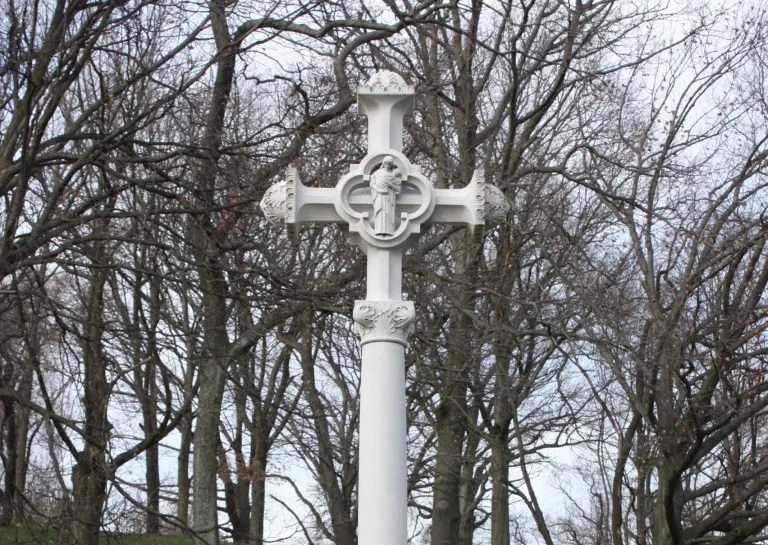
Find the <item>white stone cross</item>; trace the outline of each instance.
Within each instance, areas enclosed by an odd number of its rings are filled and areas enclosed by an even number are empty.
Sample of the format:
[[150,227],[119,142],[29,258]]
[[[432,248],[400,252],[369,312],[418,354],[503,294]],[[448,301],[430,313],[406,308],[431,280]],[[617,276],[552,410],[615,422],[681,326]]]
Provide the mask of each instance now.
[[407,526],[406,411],[404,353],[415,316],[414,302],[402,301],[402,262],[404,247],[420,233],[422,225],[433,223],[463,225],[479,234],[486,221],[503,221],[510,207],[499,188],[484,184],[484,171],[476,170],[470,184],[461,189],[437,189],[403,154],[403,117],[413,111],[415,89],[394,72],[384,71],[377,73],[357,91],[359,112],[368,116],[368,153],[360,163],[351,165],[350,170],[333,188],[314,188],[303,185],[295,168],[288,169],[285,179],[272,186],[265,194],[260,205],[269,222],[286,227],[292,237],[297,237],[301,224],[310,222],[346,224],[352,241],[360,246],[367,256],[367,300],[355,302],[353,314],[361,339],[362,359],[360,406],[358,507],[358,545],[407,545]]

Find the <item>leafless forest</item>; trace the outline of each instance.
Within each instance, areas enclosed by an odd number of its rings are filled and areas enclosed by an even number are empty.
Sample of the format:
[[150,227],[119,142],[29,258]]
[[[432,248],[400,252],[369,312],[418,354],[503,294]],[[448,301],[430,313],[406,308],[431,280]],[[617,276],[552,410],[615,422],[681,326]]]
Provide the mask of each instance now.
[[0,0],[0,527],[55,525],[80,545],[97,545],[100,531],[191,534],[197,544],[355,545],[359,353],[350,317],[354,299],[363,299],[364,257],[335,226],[305,229],[296,245],[266,222],[257,205],[265,190],[293,165],[308,185],[331,187],[366,151],[366,121],[356,115],[355,88],[377,70],[395,70],[417,89],[416,113],[407,120],[405,152],[440,187],[463,187],[479,167],[513,204],[507,220],[477,239],[461,229],[431,228],[406,256],[405,296],[416,303],[418,326],[407,355],[409,434],[409,530],[413,545],[723,545],[768,542],[768,17],[762,3],[586,0],[439,1],[197,0]]

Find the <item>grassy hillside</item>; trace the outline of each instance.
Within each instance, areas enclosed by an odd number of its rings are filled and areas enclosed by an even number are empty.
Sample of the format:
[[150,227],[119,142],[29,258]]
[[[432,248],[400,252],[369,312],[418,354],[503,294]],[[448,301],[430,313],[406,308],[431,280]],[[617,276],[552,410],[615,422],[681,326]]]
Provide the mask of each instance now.
[[[19,527],[0,528],[0,545],[73,545],[68,538],[67,532],[61,531],[52,527],[35,527],[23,526]],[[186,536],[172,535],[162,535],[158,536],[127,534],[118,534],[102,533],[100,543],[104,545],[192,545],[192,539]]]

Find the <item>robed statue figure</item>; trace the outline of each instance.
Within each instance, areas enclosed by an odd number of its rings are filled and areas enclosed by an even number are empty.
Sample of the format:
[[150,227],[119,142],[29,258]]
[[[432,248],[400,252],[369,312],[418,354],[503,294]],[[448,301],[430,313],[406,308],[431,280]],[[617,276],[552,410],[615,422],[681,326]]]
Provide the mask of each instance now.
[[396,195],[400,193],[402,178],[399,168],[395,166],[393,156],[386,156],[381,165],[371,176],[370,188],[372,197],[374,217],[374,233],[379,236],[392,236],[395,232],[395,221]]

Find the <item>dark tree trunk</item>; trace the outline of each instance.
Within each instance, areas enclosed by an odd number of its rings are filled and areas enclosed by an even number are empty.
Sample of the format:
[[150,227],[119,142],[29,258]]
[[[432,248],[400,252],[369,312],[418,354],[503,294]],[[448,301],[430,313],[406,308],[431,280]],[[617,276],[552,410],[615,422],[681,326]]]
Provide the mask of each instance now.
[[250,520],[250,540],[253,545],[264,545],[264,519],[266,498],[265,493],[266,470],[267,464],[267,449],[264,441],[253,438],[254,446],[254,454],[251,465],[252,478],[251,483],[251,492],[252,496]]
[[[152,278],[150,282],[150,330],[148,336],[147,350],[149,354],[144,372],[144,384],[143,391],[145,396],[142,408],[145,435],[149,437],[157,433],[157,421],[158,413],[157,400],[158,396],[157,385],[157,367],[160,363],[156,335],[157,325],[159,321],[160,293],[156,278]],[[148,448],[145,455],[146,459],[147,510],[146,517],[146,533],[151,534],[160,534],[160,488],[159,445],[155,443]]]
[[[160,483],[159,456],[159,449],[157,443],[146,450],[146,467],[147,501],[146,528],[147,534],[160,534]],[[156,429],[152,429],[151,433],[155,433]],[[156,420],[152,420],[155,424],[156,428]]]
[[509,545],[510,539],[509,526],[510,522],[508,478],[509,466],[509,450],[507,434],[499,430],[492,438],[491,447],[491,545]]
[[[14,487],[12,498],[12,511],[11,524],[19,525],[25,522],[25,507],[26,501],[24,495],[26,484],[28,468],[27,451],[29,438],[30,418],[30,410],[26,407],[18,405],[15,412],[16,426],[16,438],[14,446],[16,463],[16,471]],[[18,387],[18,392],[25,399],[31,398],[33,373],[32,358],[29,358],[23,371],[22,378]],[[33,324],[33,342],[37,342],[37,326]],[[36,350],[36,346],[31,348]]]
[[179,451],[177,458],[177,482],[178,490],[176,515],[179,523],[182,527],[188,526],[189,522],[190,491],[191,481],[189,471],[189,467],[192,438],[192,419],[190,415],[186,415],[181,419],[179,430],[181,437]]
[[[462,309],[471,307],[471,292],[460,287],[456,297],[457,302],[450,314],[448,348],[440,394],[440,400],[435,419],[437,446],[433,492],[432,523],[432,545],[456,545],[467,538],[467,524],[462,525],[461,493],[462,489],[462,471],[464,460],[464,447],[467,431],[467,417],[468,373],[473,363],[470,343],[472,324]],[[457,255],[463,255],[464,259],[458,259],[455,265],[455,276],[469,278],[473,269],[472,248],[468,236],[461,233],[453,238]]]
[[203,337],[199,376],[199,403],[194,438],[193,469],[193,501],[194,537],[196,545],[218,545],[217,476],[217,449],[221,406],[228,365],[229,341],[227,331],[227,305],[228,285],[223,268],[223,257],[216,243],[215,217],[216,201],[215,195],[221,144],[224,131],[224,120],[234,80],[235,60],[234,51],[230,50],[232,39],[227,25],[226,12],[227,2],[217,0],[209,4],[212,29],[218,52],[215,80],[208,108],[204,142],[205,158],[197,174],[195,192],[198,196],[197,206],[204,211],[190,218],[189,223],[190,240],[195,258],[199,282],[202,293]]
[[86,447],[85,451],[78,454],[77,463],[73,469],[73,535],[76,545],[98,545],[103,507],[106,499],[106,486],[109,475],[103,449]]
[[3,488],[0,492],[0,527],[6,527],[10,526],[13,516],[13,498],[15,494],[17,462],[16,439],[16,430],[15,403],[11,400],[4,400],[2,404],[4,430],[1,430],[3,443],[2,447],[4,451],[4,479]]
[[83,450],[77,454],[76,463],[73,469],[73,536],[78,545],[98,545],[102,511],[106,498],[107,483],[112,474],[107,462],[106,449],[111,426],[107,418],[109,387],[107,380],[107,365],[102,342],[104,330],[104,291],[108,270],[102,266],[106,263],[106,243],[94,243],[89,253],[90,261],[94,266],[91,270],[90,284],[86,308],[86,320],[83,326],[82,341],[84,356],[84,386],[82,399],[85,415],[85,445]]
[[326,409],[317,387],[315,376],[315,371],[311,345],[312,333],[310,326],[312,322],[312,316],[310,312],[304,317],[304,322],[307,326],[301,348],[301,362],[304,385],[304,393],[312,415],[318,442],[317,465],[316,470],[319,476],[322,489],[327,499],[335,545],[356,545],[356,525],[352,516],[353,508],[350,496],[341,489],[337,474],[334,468],[334,452]]
[[[188,527],[189,523],[190,493],[191,480],[189,470],[189,466],[193,439],[192,424],[193,417],[190,411],[186,410],[180,420],[179,427],[180,441],[179,452],[177,458],[177,483],[178,489],[176,514],[179,524],[183,528]],[[187,367],[185,371],[184,382],[185,398],[191,398],[194,387],[194,377],[197,366],[195,355],[197,351],[194,340],[194,331],[190,328],[191,321],[188,315],[188,307],[185,303],[183,307],[184,326],[188,329],[186,333],[187,337],[186,347],[187,357]]]

